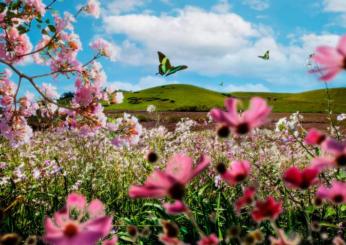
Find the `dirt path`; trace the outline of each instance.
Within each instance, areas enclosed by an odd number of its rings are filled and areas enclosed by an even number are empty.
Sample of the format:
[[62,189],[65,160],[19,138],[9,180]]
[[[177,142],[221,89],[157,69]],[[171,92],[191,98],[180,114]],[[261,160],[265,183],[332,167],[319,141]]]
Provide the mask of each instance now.
[[[135,115],[139,118],[142,125],[147,128],[154,128],[157,124],[157,119],[160,119],[160,124],[165,126],[170,130],[174,130],[176,123],[182,118],[190,118],[198,122],[204,122],[206,119],[207,112],[161,112],[157,113],[139,112],[128,112]],[[322,130],[329,126],[329,122],[327,114],[317,113],[302,113],[304,118],[302,121],[304,128],[308,129],[314,127]],[[272,113],[268,127],[273,128],[275,124],[280,118],[284,117],[288,117],[291,113]],[[210,129],[216,127],[212,123],[207,125],[201,125],[195,128],[197,130]],[[116,112],[112,112],[108,115],[119,116],[123,113]],[[341,127],[344,132],[346,131],[346,123],[345,121]],[[336,115],[333,116],[335,119]]]

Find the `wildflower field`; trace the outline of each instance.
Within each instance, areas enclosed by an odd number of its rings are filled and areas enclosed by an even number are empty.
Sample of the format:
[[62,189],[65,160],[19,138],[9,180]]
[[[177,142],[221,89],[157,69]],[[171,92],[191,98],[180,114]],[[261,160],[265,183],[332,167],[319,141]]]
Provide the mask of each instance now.
[[[336,47],[323,45],[314,47],[316,51],[309,56],[308,72],[317,75],[324,90],[296,95],[310,97],[308,104],[301,100],[303,111],[324,112],[327,119],[323,129],[313,127],[303,128],[304,114],[298,111],[280,119],[268,127],[272,113],[282,110],[274,108],[277,103],[291,112],[290,98],[295,96],[282,94],[280,98],[255,96],[251,93],[218,93],[192,87],[194,91],[206,93],[214,99],[201,107],[205,117],[200,117],[198,121],[187,117],[181,118],[168,129],[163,122],[159,112],[171,107],[167,104],[160,109],[160,102],[169,102],[155,93],[173,86],[139,92],[125,91],[126,103],[137,104],[144,100],[147,113],[155,124],[145,128],[135,115],[114,111],[124,100],[123,91],[108,84],[106,74],[99,59],[116,60],[118,46],[98,36],[82,49],[82,41],[73,27],[77,19],[89,17],[99,18],[101,9],[99,0],[91,0],[73,7],[77,13],[60,12],[54,7],[60,4],[59,9],[69,5],[58,1],[24,0],[0,0],[0,222],[0,245],[37,244],[65,245],[164,244],[168,245],[265,244],[277,245],[322,244],[346,245],[346,174],[345,111],[342,102],[344,89],[332,90],[328,87],[346,67],[346,36],[340,36]],[[187,65],[173,66],[163,53],[158,52],[159,60],[158,76],[166,77],[187,69]],[[45,80],[70,82],[75,91],[60,96],[56,87]],[[181,96],[170,92],[176,101],[187,94],[185,89],[191,87],[184,85],[180,87]],[[271,58],[268,51],[256,58],[266,62]],[[144,94],[150,92],[158,101],[145,100]],[[25,69],[25,61],[40,68]],[[204,97],[184,101],[199,103]],[[80,58],[79,53],[84,53],[90,59]],[[319,94],[318,102],[314,103],[314,94]]]

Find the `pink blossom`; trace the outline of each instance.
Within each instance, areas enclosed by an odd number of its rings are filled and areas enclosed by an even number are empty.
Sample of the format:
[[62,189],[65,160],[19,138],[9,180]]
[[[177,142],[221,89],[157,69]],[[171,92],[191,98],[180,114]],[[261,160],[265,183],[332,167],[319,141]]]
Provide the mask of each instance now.
[[346,204],[346,184],[345,182],[333,181],[333,182],[330,188],[323,186],[319,187],[316,194],[317,198],[318,198],[321,200],[327,200],[332,202],[336,204]]
[[45,8],[45,4],[43,4],[41,0],[22,0],[22,2],[26,4],[26,5],[31,7],[35,9],[37,13],[38,12],[41,16],[44,16],[46,11]]
[[333,139],[328,138],[324,141],[322,145],[322,149],[328,153],[329,153],[329,155],[325,157],[317,157],[313,159],[312,164],[314,166],[322,169],[328,167],[345,167],[346,165],[346,144],[344,143],[339,142]]
[[116,245],[118,242],[118,238],[116,237],[111,238],[113,239],[106,240],[102,242],[102,245]]
[[234,133],[238,135],[242,135],[247,133],[251,131],[251,130],[264,124],[268,117],[271,112],[271,108],[269,107],[264,99],[255,97],[250,100],[250,105],[249,109],[241,114],[237,113],[237,105],[238,101],[233,98],[229,98],[225,100],[225,106],[228,111],[229,112],[225,112],[219,109],[211,109],[210,114],[214,121],[219,123],[226,127],[231,129]]
[[197,245],[215,245],[219,244],[219,240],[217,236],[215,234],[211,234],[211,235],[203,237],[202,239],[197,242]]
[[301,170],[296,167],[293,166],[288,169],[284,174],[283,178],[287,185],[292,188],[297,188],[306,189],[317,182],[317,178],[320,171],[319,172],[318,168],[310,167]]
[[255,194],[256,196],[256,191],[254,187],[249,187],[244,190],[243,196],[237,199],[234,206],[235,206],[235,210],[237,214],[240,214],[241,209],[243,209],[246,205],[250,205],[254,200]]
[[186,206],[182,201],[178,200],[175,201],[175,202],[171,204],[172,203],[166,203],[162,206],[165,208],[167,214],[175,215],[183,213],[187,211],[188,210]]
[[327,81],[331,80],[340,72],[345,69],[346,49],[346,36],[342,36],[336,48],[331,47],[327,46],[321,46],[317,48],[315,53],[312,59],[318,64],[322,67],[311,72],[322,72],[321,80]]
[[97,18],[101,17],[100,16],[100,2],[97,0],[89,0],[86,6],[85,7],[85,11],[91,15]]
[[99,38],[95,40],[90,44],[91,48],[96,49],[99,54],[109,58],[112,61],[116,61],[117,57],[116,51],[116,47],[111,43],[101,38]]
[[56,99],[60,96],[59,95],[57,91],[56,87],[55,87],[51,84],[49,84],[43,83],[41,89],[41,90],[46,96],[47,97],[50,99]]
[[[106,236],[110,231],[112,227],[112,218],[104,215],[104,208],[102,203],[98,200],[93,200],[89,206],[94,204],[92,203],[96,201],[99,204],[93,206],[93,213],[90,213],[90,209],[87,208],[86,200],[84,196],[72,192],[67,198],[66,208],[59,211],[54,214],[53,218],[46,218],[44,223],[45,229],[44,239],[48,244],[61,245],[93,245]],[[72,210],[75,210],[78,214],[77,219],[70,216]],[[90,215],[89,220],[84,220],[85,215]],[[98,212],[98,215],[93,215]]]
[[306,144],[315,145],[320,145],[326,139],[326,135],[318,130],[314,128],[313,128],[309,130],[306,136],[304,141]]
[[130,197],[135,198],[161,198],[167,196],[169,196],[174,199],[179,200],[183,198],[185,191],[185,185],[206,168],[209,166],[210,160],[208,156],[203,155],[199,161],[195,168],[193,168],[193,162],[192,158],[182,154],[177,154],[170,158],[164,171],[156,170],[147,178],[146,182],[142,186],[134,185],[130,187],[129,192]]
[[7,30],[6,35],[4,34],[0,34],[0,58],[10,63],[14,63],[18,62],[23,61],[24,57],[23,55],[24,55],[28,53],[32,50],[32,45],[27,35],[25,34],[20,34],[18,30],[16,28],[12,27],[11,28]]
[[270,244],[273,245],[297,245],[301,244],[301,240],[299,236],[296,236],[292,239],[287,238],[286,234],[285,233],[282,229],[279,229],[278,232],[278,238],[270,237]]
[[217,165],[217,170],[220,174],[223,180],[224,180],[230,185],[235,185],[242,181],[246,179],[250,172],[251,167],[248,161],[242,160],[244,161],[233,161],[231,164],[229,169],[226,169],[226,166],[222,163]]
[[258,223],[268,219],[271,220],[276,220],[278,217],[282,212],[282,202],[276,202],[274,198],[270,195],[266,200],[262,201],[258,201],[256,202],[254,210],[252,212],[252,217],[254,221],[258,222]]

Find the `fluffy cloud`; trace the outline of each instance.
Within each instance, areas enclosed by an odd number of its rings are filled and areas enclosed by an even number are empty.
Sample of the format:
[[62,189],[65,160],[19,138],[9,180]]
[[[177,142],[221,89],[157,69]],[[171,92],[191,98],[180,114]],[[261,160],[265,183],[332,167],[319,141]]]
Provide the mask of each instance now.
[[219,13],[226,13],[230,11],[231,7],[230,2],[229,4],[228,0],[220,0],[217,4],[212,7],[212,11]]
[[344,0],[324,0],[324,10],[327,12],[345,12],[346,14],[346,1]]
[[105,1],[104,1],[106,8],[106,10],[105,8],[107,14],[116,14],[126,13],[134,10],[137,8],[142,6],[146,4],[149,0],[107,0]]
[[251,8],[258,11],[262,11],[270,7],[269,1],[267,0],[242,0],[243,4],[247,5]]
[[[126,40],[121,44],[120,61],[127,64],[137,66],[155,66],[157,62],[157,50],[164,52],[170,57],[173,65],[185,64],[189,66],[189,71],[204,75],[213,76],[221,74],[265,80],[271,83],[282,84],[289,84],[306,79],[306,66],[307,58],[314,50],[316,46],[323,44],[333,45],[337,42],[338,36],[326,34],[322,35],[312,34],[306,34],[298,37],[294,37],[291,44],[287,45],[280,44],[269,27],[249,22],[237,14],[230,12],[209,11],[194,7],[185,7],[173,15],[163,14],[158,16],[150,14],[135,14],[106,16],[103,20],[106,34],[121,34],[126,36]],[[257,56],[262,54],[269,49],[271,57],[269,61],[260,60]],[[226,3],[222,0],[219,4]],[[292,81],[293,78],[298,80]]]

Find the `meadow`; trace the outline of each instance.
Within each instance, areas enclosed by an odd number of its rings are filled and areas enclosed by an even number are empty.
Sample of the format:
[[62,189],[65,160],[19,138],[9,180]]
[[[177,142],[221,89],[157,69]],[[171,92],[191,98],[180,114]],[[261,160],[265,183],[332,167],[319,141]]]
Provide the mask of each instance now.
[[[104,58],[113,63],[125,55],[123,48],[135,48],[132,52],[135,56],[147,58],[148,53],[141,54],[135,43],[125,40],[120,48],[111,40],[104,39],[105,32],[90,39],[89,47],[83,47],[85,33],[80,37],[73,27],[100,27],[86,18],[108,20],[107,10],[99,0],[77,1],[75,6],[58,1],[24,0],[7,0],[0,3],[0,245],[38,244],[67,245],[161,244],[168,245],[266,244],[275,245],[321,244],[346,245],[346,195],[345,88],[328,88],[336,76],[346,69],[346,36],[340,37],[336,47],[320,46],[308,58],[308,73],[317,75],[325,89],[297,93],[217,92],[189,85],[172,84],[131,92],[112,86],[99,59]],[[235,30],[243,26],[251,39],[239,42],[245,45],[271,28],[261,27],[259,32],[231,12],[227,1],[222,1],[208,12],[211,22],[233,24],[232,19],[236,18]],[[168,56],[157,50],[159,80],[191,68],[186,65],[172,66]],[[144,18],[156,21],[160,18],[174,22],[174,29],[182,29],[192,21],[175,21],[186,12],[192,11],[194,16],[205,16],[206,11],[193,7],[188,7],[174,16],[165,15],[150,18],[151,11],[145,11]],[[214,25],[205,27],[205,23],[198,23],[198,27],[187,29],[189,33],[203,24],[202,42],[208,46],[207,58],[213,57],[209,43],[215,41]],[[272,52],[268,49],[263,55],[252,57],[259,66],[270,65]],[[297,59],[303,52],[291,46],[290,51],[300,54],[286,59],[302,63]],[[59,91],[72,87],[74,91],[59,96]],[[125,21],[135,31],[138,21]],[[227,26],[220,37],[231,38]],[[117,12],[110,24],[123,15]],[[45,81],[53,79],[58,88]],[[224,58],[236,60],[232,55],[226,54]],[[226,22],[218,22],[219,18],[228,17]],[[217,53],[222,54],[217,40]],[[59,11],[64,8],[75,13]],[[272,40],[266,33],[264,40]],[[131,19],[134,15],[130,14],[125,17]],[[81,24],[75,22],[83,17]],[[107,66],[108,72],[114,66]]]

